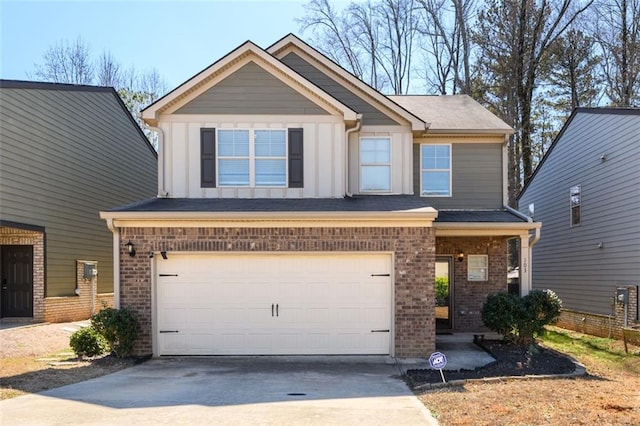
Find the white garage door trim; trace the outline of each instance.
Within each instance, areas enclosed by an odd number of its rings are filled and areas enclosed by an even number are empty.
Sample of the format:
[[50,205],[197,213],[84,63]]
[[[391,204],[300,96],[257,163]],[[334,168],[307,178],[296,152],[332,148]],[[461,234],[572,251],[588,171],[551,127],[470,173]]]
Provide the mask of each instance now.
[[393,254],[377,252],[251,253],[169,252],[165,261],[160,255],[151,259],[154,281],[152,292],[153,302],[153,355],[274,355],[297,354],[393,354]]

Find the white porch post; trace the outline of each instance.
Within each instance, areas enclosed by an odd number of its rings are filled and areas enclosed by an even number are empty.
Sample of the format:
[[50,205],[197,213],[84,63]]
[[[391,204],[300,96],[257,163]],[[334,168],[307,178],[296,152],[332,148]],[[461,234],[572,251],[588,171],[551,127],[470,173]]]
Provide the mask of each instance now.
[[527,295],[532,289],[531,276],[531,249],[529,244],[530,234],[520,234],[520,263],[519,267],[520,291],[520,295],[523,296]]

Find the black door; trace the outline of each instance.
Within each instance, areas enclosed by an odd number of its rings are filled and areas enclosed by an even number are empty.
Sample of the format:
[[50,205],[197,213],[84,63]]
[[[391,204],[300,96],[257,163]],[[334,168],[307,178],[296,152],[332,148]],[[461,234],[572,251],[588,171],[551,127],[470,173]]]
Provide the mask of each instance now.
[[0,275],[1,289],[0,297],[1,301],[0,312],[1,317],[33,317],[33,246],[10,246],[6,245],[0,247]]

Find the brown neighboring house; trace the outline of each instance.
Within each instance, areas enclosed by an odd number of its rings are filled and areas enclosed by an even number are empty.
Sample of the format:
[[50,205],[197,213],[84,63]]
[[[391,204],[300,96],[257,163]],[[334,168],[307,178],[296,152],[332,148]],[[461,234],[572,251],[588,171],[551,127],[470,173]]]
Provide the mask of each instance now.
[[[298,38],[290,34],[265,50],[248,41],[144,110],[141,118],[160,134],[158,197],[100,213],[114,232],[114,244],[118,247],[120,273],[115,275],[116,304],[133,307],[144,327],[137,349],[140,354],[169,355],[271,354],[385,354],[401,357],[426,356],[435,349],[436,332],[481,331],[480,307],[489,293],[507,290],[507,238],[519,238],[523,248],[521,292],[528,292],[529,239],[537,237],[540,224],[506,207],[506,143],[512,129],[467,96],[386,96],[371,88]],[[439,293],[437,306],[434,285],[436,271],[448,278],[449,285]]]
[[85,319],[103,306],[113,304],[113,236],[99,216],[99,211],[115,205],[155,195],[157,171],[157,155],[129,113],[113,88],[6,80],[0,80],[0,314],[2,320],[13,319],[56,322]]

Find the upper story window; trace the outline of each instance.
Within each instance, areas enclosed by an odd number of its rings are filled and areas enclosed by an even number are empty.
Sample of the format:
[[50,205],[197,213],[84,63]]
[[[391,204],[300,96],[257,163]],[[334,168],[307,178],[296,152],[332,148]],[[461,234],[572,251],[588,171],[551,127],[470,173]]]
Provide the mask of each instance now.
[[581,220],[581,185],[577,185],[570,188],[570,220],[571,226],[575,226],[580,224]]
[[360,188],[361,192],[391,192],[391,142],[389,137],[364,137],[360,139]]
[[421,196],[451,197],[451,145],[433,144],[423,144],[420,146],[421,160],[420,166],[421,168]]
[[201,187],[280,187],[303,188],[303,129],[299,128],[270,130],[254,129],[203,129],[201,131]]

